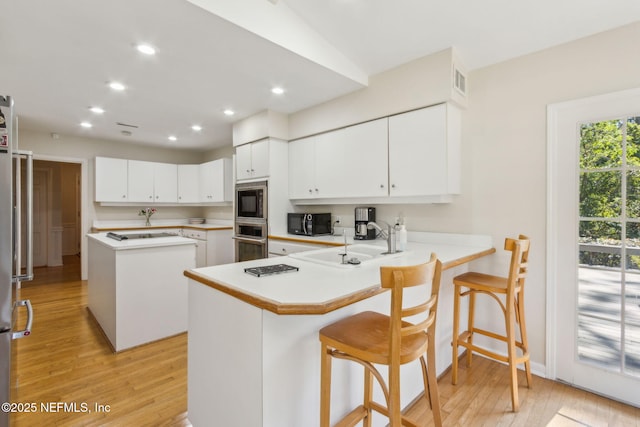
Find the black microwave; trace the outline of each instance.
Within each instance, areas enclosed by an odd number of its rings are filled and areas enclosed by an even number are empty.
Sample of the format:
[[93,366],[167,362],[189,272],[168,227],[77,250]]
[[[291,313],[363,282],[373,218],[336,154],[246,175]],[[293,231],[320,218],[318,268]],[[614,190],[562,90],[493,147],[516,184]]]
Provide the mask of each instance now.
[[288,233],[298,235],[305,235],[307,236],[331,234],[331,213],[287,213]]
[[268,204],[267,195],[267,181],[262,182],[236,184],[235,207],[236,211],[235,215],[236,219],[244,220],[267,221],[267,208]]

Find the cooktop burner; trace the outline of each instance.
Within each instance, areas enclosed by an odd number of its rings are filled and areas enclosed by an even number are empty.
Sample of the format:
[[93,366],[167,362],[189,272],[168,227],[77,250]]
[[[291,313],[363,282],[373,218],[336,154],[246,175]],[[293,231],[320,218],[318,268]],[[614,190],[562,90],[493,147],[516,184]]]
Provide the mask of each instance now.
[[259,277],[269,275],[298,271],[300,268],[284,264],[275,264],[277,265],[262,266],[258,267],[246,268],[243,270],[247,273]]
[[122,241],[120,240],[139,239],[147,238],[166,237],[172,237],[177,236],[176,234],[166,233],[167,232],[151,233],[146,233],[124,234],[119,234],[108,232],[107,237],[117,240]]

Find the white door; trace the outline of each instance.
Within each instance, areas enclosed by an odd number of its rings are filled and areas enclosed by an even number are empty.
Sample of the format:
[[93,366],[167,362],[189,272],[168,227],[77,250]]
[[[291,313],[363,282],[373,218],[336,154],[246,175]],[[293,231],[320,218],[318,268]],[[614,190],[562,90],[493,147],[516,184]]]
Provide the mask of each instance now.
[[640,89],[558,104],[549,107],[549,163],[548,280],[549,310],[547,319],[549,376],[640,407],[640,283]]

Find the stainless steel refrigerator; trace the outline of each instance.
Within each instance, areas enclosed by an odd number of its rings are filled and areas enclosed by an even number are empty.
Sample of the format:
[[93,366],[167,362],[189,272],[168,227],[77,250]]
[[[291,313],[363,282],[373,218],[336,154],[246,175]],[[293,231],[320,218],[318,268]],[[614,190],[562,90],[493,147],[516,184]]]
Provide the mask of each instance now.
[[[32,235],[32,153],[18,150],[16,117],[14,111],[13,99],[8,96],[0,96],[0,404],[10,403],[12,340],[25,337],[30,334],[33,317],[30,301],[16,298],[19,294],[20,282],[33,279]],[[0,427],[5,427],[9,425],[10,406],[3,405],[0,415]],[[26,321],[17,326],[18,310],[26,309],[27,314]]]

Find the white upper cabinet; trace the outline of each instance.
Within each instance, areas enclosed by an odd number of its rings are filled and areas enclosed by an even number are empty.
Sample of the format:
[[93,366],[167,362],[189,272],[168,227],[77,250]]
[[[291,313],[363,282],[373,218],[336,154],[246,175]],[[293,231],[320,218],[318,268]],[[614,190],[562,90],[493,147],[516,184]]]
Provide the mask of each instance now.
[[460,111],[447,103],[389,117],[389,169],[390,197],[435,196],[460,193]]
[[288,147],[289,165],[289,198],[294,199],[307,199],[315,197],[314,191],[316,187],[315,169],[316,161],[315,156],[316,136],[305,138],[289,143]]
[[159,163],[143,161],[130,160],[128,166],[128,182],[129,202],[164,203],[173,203],[177,202],[177,165],[173,164]]
[[178,201],[177,196],[178,187],[177,168],[177,164],[158,163],[154,163],[154,201],[160,203],[174,203]]
[[451,201],[451,195],[460,193],[460,134],[461,126],[460,111],[451,104],[441,104],[435,106],[396,115],[293,141],[289,145],[289,197],[299,204],[314,204],[313,200],[330,199],[334,203],[360,203],[364,197],[371,203],[439,203]]
[[387,146],[387,119],[384,118],[342,129],[328,145],[329,151],[322,147],[317,157],[322,160],[322,171],[319,175],[319,186],[326,189],[322,197],[376,197],[388,195]]
[[309,199],[387,196],[387,118],[369,122],[294,141],[289,144],[289,198],[294,199]]
[[232,176],[231,159],[227,158],[223,158],[199,165],[199,172],[200,202],[205,203],[211,203],[228,202],[232,200]]
[[95,157],[95,200],[99,202],[128,202],[128,167],[126,159],[122,159],[99,157]]
[[177,165],[178,177],[178,203],[200,203],[199,177],[199,165]]
[[236,176],[237,180],[260,178],[269,176],[269,138],[263,140],[237,146],[236,149]]
[[95,201],[109,204],[114,203],[141,204],[157,203],[168,204],[191,203],[195,204],[210,203],[228,203],[232,201],[233,189],[232,163],[230,158],[223,158],[200,165],[181,165],[133,160],[96,157],[95,178]]

